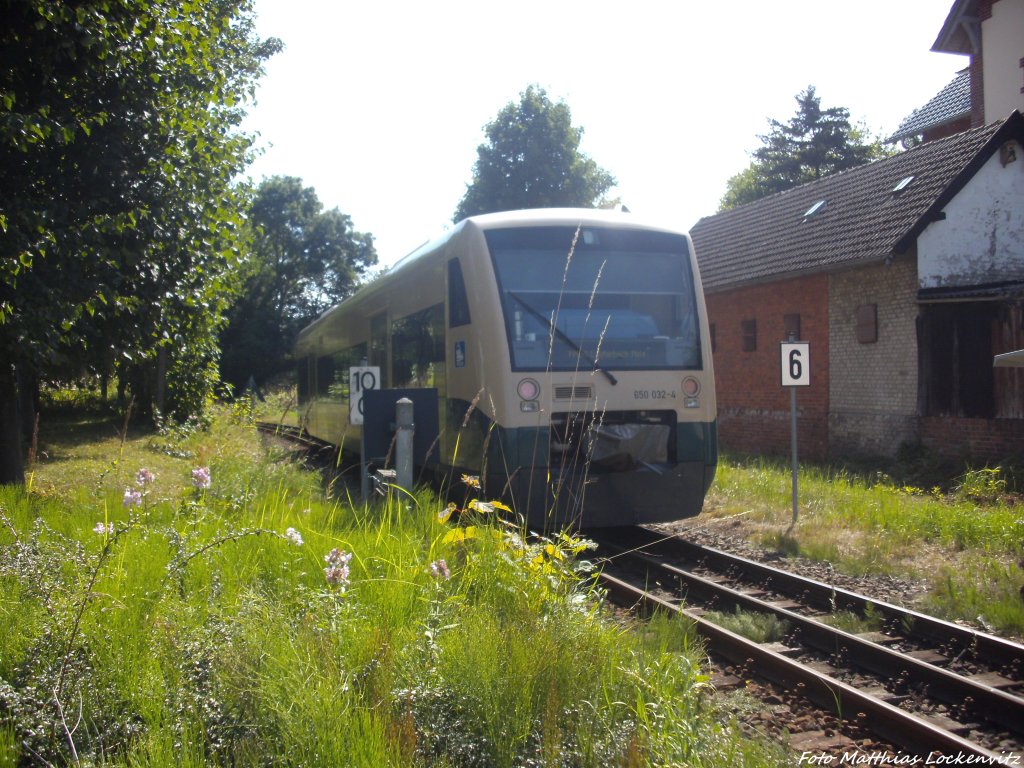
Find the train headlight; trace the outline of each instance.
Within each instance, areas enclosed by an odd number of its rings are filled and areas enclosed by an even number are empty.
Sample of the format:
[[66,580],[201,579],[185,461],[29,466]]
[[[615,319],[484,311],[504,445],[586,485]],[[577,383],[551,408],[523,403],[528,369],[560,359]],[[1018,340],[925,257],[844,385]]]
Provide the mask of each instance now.
[[682,382],[682,389],[684,396],[691,398],[696,397],[700,391],[700,383],[695,377],[685,377]]
[[540,385],[536,380],[529,378],[521,380],[518,384],[517,391],[521,399],[525,401],[536,401],[540,394]]

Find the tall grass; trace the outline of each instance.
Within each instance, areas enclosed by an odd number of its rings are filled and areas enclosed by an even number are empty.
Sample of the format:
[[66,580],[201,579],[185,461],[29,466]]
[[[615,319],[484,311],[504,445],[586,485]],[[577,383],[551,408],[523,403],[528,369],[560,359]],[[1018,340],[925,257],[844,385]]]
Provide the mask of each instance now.
[[1019,563],[1024,552],[1024,507],[1016,497],[1007,493],[1007,485],[999,468],[970,469],[941,488],[924,489],[898,483],[883,473],[856,475],[844,470],[807,466],[801,467],[799,477],[800,518],[795,530],[782,532],[791,519],[791,474],[787,466],[762,459],[742,460],[727,458],[720,462],[715,485],[709,497],[709,516],[743,516],[761,531],[761,541],[783,552],[832,563],[838,570],[856,575],[881,574],[927,580],[931,590],[924,607],[944,617],[980,623],[1002,632],[1024,635],[1024,605],[1018,597],[1024,575]]
[[[661,617],[641,634],[608,620],[589,574],[584,542],[567,535],[534,542],[488,515],[483,504],[453,520],[429,493],[359,507],[328,500],[314,476],[261,451],[252,429],[226,414],[206,433],[162,437],[109,434],[104,441],[110,457],[95,478],[96,456],[76,460],[77,449],[48,435],[47,455],[35,470],[35,490],[0,490],[0,765],[90,764],[112,766],[298,765],[427,765],[452,766],[720,764],[739,759],[749,766],[782,764],[777,751],[744,739],[711,697],[698,644],[686,623]],[[193,487],[190,469],[209,467],[210,487]],[[156,473],[156,481],[139,484],[134,472],[144,464]]]

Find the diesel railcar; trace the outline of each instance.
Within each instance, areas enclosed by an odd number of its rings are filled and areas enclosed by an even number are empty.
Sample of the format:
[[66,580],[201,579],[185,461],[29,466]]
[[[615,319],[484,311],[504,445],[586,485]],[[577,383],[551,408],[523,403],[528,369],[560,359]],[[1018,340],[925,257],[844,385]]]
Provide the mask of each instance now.
[[578,209],[539,209],[470,217],[401,260],[385,275],[328,311],[301,332],[296,348],[299,397],[308,432],[349,452],[359,452],[361,428],[349,422],[349,367],[379,366],[384,387],[436,391],[438,434],[427,436],[430,449],[415,458],[421,472],[448,479],[465,473],[481,477],[484,499],[502,499],[535,528],[610,526],[673,520],[698,515],[717,466],[716,404],[710,338],[701,284],[691,242],[686,233],[642,223],[629,213]]

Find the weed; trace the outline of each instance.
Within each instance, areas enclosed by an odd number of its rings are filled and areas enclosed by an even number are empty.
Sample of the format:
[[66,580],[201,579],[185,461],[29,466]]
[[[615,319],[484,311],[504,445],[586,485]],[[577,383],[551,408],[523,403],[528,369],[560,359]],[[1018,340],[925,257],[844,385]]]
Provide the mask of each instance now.
[[[41,460],[42,493],[0,488],[0,624],[15,631],[0,632],[0,764],[101,764],[114,766],[235,764],[492,765],[636,763],[718,765],[717,757],[757,754],[709,703],[700,647],[691,630],[677,621],[656,619],[645,633],[632,634],[603,619],[586,555],[589,542],[565,533],[531,540],[523,529],[495,520],[498,503],[467,499],[457,516],[426,493],[357,507],[325,500],[316,478],[262,454],[248,419],[234,412],[215,421],[209,430],[159,438],[188,460],[152,448],[152,436],[127,436],[103,443],[120,461],[93,493],[63,492],[56,473],[77,479],[110,463],[90,457],[84,470],[51,435],[48,444],[66,457],[59,469]],[[780,764],[763,756],[744,764]]]
[[790,627],[788,623],[772,614],[744,611],[737,607],[732,614],[717,611],[706,614],[707,619],[737,634],[759,643],[768,643],[781,641],[789,632]]

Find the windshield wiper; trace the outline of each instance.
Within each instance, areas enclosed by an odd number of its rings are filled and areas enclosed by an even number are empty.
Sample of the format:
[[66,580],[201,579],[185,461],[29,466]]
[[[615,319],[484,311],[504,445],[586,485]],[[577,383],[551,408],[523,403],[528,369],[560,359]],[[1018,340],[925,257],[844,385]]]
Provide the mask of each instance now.
[[514,299],[530,314],[548,327],[550,331],[590,363],[594,371],[598,372],[605,376],[612,385],[617,385],[617,378],[609,371],[598,364],[595,358],[588,353],[577,343],[560,329],[550,318],[545,316],[513,291],[506,292]]

